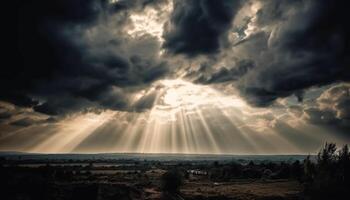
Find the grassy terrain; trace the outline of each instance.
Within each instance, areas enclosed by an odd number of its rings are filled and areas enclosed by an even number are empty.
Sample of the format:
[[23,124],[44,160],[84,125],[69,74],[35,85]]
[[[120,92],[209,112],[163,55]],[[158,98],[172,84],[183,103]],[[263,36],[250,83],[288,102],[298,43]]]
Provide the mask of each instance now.
[[[59,165],[54,165],[40,166],[36,165],[4,166],[1,168],[2,178],[2,187],[5,188],[7,199],[33,199],[37,200],[44,199],[57,200],[76,199],[95,200],[124,199],[146,199],[150,200],[161,199],[240,199],[244,200],[253,199],[297,199],[301,189],[300,185],[296,180],[280,179],[265,179],[261,178],[249,179],[242,178],[225,181],[214,181],[210,179],[208,174],[204,175],[188,174],[184,180],[177,197],[164,193],[161,188],[161,178],[166,170],[175,166],[160,166],[147,164],[146,168],[144,163],[125,168],[120,165],[114,167],[110,163],[107,167],[100,163],[87,166],[72,165],[71,163],[63,164]],[[199,166],[181,166],[182,172]]]

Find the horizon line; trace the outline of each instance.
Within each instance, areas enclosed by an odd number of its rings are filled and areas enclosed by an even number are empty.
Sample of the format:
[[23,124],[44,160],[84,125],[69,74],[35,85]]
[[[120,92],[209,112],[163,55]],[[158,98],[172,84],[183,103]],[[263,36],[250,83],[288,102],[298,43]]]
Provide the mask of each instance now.
[[153,153],[137,152],[46,152],[48,153],[42,152],[36,152],[16,151],[6,151],[0,150],[0,155],[3,154],[25,154],[46,155],[94,155],[111,154],[128,155],[126,154],[143,155],[175,155],[202,156],[206,155],[211,156],[300,156],[317,155],[317,153],[308,153],[302,154],[304,153],[300,153],[282,154],[284,153],[271,154],[265,153],[267,154],[240,154],[220,153],[173,153],[169,152],[161,153],[151,152]]

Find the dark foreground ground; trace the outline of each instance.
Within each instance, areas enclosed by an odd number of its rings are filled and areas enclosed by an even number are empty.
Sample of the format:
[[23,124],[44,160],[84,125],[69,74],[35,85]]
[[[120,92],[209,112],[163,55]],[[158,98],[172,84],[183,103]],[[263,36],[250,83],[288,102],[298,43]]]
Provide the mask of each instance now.
[[[126,172],[116,172],[112,174],[77,175],[73,175],[67,180],[58,180],[50,181],[43,177],[40,172],[34,173],[30,172],[24,176],[24,172],[17,173],[13,176],[18,180],[14,180],[5,186],[6,199],[62,199],[83,199],[87,200],[132,199],[162,199],[162,192],[159,182],[159,177],[163,172],[157,169],[155,172],[147,171],[148,178],[140,178],[139,175],[123,174]],[[253,199],[298,199],[300,191],[300,186],[296,181],[284,180],[274,180],[270,181],[256,180],[242,180],[222,182],[220,183],[210,181],[205,179],[189,178],[180,189],[179,197],[173,199],[240,199],[244,200]]]
[[350,148],[346,145],[338,149],[334,143],[327,143],[316,156],[266,156],[178,155],[92,154],[67,154],[53,155],[6,153],[0,154],[0,180],[1,194],[0,199],[11,200],[134,200],[152,200],[156,199],[169,200],[225,200],[229,199],[238,200],[291,200],[295,199],[306,200],[347,200],[350,196]]
[[[100,160],[79,162],[72,160],[39,161],[35,160],[21,160],[11,161],[2,159],[1,169],[1,187],[4,191],[2,196],[6,199],[27,200],[40,200],[44,199],[55,200],[74,200],[78,199],[91,200],[100,200],[167,199],[233,199],[237,200],[264,199],[286,199],[290,200],[301,198],[302,185],[295,179],[290,176],[292,172],[289,165],[280,162],[272,163],[255,163],[246,161],[241,163],[230,161],[223,162],[202,160],[193,162],[189,161],[184,162],[180,161],[138,161],[130,160],[106,161]],[[162,189],[162,174],[175,169],[180,172],[182,183],[178,192],[170,194]],[[283,166],[288,166],[289,172],[283,172]]]

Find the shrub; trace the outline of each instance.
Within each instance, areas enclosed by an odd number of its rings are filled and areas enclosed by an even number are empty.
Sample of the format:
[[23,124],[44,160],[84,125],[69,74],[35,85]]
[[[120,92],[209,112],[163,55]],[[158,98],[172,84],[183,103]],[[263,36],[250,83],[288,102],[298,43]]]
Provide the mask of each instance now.
[[161,189],[165,192],[178,192],[180,187],[183,183],[183,177],[182,173],[178,170],[170,170],[163,174],[161,178]]
[[349,183],[349,167],[350,155],[347,144],[341,149],[337,151],[336,145],[332,143],[326,143],[324,147],[320,151],[317,156],[317,159],[315,163],[312,162],[309,157],[304,161],[304,167],[305,175],[304,179],[305,183],[305,193],[312,199],[343,199],[344,196],[349,195],[348,185]]

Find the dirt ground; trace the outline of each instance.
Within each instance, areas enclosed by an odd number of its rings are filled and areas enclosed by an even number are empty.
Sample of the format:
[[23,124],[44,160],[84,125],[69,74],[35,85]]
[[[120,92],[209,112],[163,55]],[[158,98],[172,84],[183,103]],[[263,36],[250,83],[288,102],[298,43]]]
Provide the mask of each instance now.
[[216,197],[222,197],[222,199],[252,200],[255,199],[297,199],[301,190],[301,187],[298,182],[294,181],[282,180],[265,181],[259,180],[239,180],[239,181],[219,183],[211,182],[188,182],[182,187],[181,191],[184,197],[188,199],[212,199]]
[[[70,168],[66,169],[66,173],[59,175],[57,171],[54,179],[47,179],[44,168],[14,168],[5,173],[8,175],[9,182],[7,182],[8,192],[8,196],[14,199],[33,199],[38,200],[42,199],[61,200],[75,199],[94,200],[111,200],[115,199],[122,200],[165,200],[184,200],[252,200],[290,200],[299,199],[299,195],[302,188],[298,182],[285,179],[234,179],[224,182],[215,182],[211,180],[205,175],[189,175],[184,181],[179,194],[173,195],[164,195],[161,190],[161,185],[160,181],[161,177],[166,171],[162,169],[153,169],[145,171],[141,171],[136,169],[118,170],[105,169],[101,170],[80,170],[79,173]],[[56,170],[56,167],[51,168]]]

